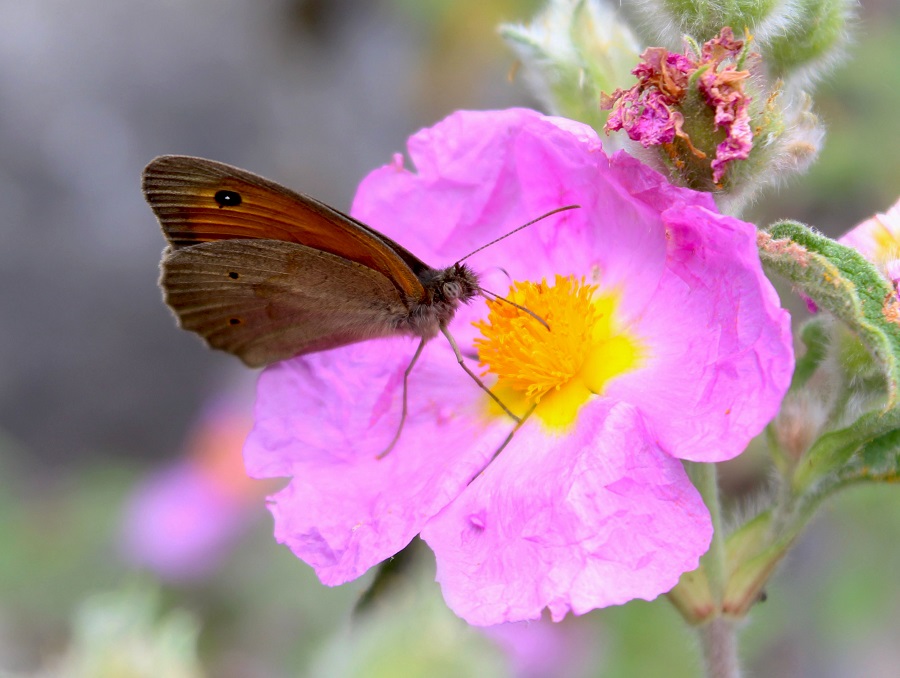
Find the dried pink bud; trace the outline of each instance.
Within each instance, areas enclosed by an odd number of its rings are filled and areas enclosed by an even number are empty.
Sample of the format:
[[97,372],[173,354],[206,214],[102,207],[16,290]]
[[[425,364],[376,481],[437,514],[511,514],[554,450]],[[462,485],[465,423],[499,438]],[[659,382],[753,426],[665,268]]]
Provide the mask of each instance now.
[[[727,136],[715,147],[715,157],[710,163],[713,182],[719,184],[732,160],[747,159],[752,147],[753,134],[750,122],[749,107],[751,99],[744,91],[744,85],[750,74],[748,70],[738,70],[736,61],[744,48],[744,41],[735,39],[731,28],[725,26],[718,36],[704,44],[698,56],[687,48],[684,54],[672,53],[660,47],[649,47],[641,56],[642,61],[631,71],[638,79],[638,83],[628,90],[617,89],[613,94],[601,96],[601,109],[612,110],[605,127],[606,132],[624,130],[630,138],[646,147],[671,144],[678,138],[682,139],[693,156],[704,160],[708,154],[696,147],[689,134],[683,129],[686,120],[696,136],[700,132],[693,123],[696,116],[685,116],[685,98],[693,85],[706,104],[715,111],[713,129],[703,136],[722,129]],[[670,156],[677,155],[677,149],[665,148]],[[690,80],[699,71],[695,86]]]

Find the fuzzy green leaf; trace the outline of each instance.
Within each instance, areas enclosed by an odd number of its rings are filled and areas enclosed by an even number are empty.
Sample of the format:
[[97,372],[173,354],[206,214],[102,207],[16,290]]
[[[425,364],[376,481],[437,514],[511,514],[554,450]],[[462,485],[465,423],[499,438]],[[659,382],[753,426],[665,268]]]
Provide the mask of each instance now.
[[796,222],[785,221],[774,225],[768,233],[760,233],[758,241],[762,263],[767,270],[781,275],[793,283],[796,288],[815,302],[819,309],[829,311],[855,333],[876,360],[886,377],[888,390],[888,408],[896,404],[900,373],[900,307],[895,290],[872,264],[859,253]]
[[802,502],[807,512],[828,495],[843,487],[863,481],[896,482],[900,479],[900,411],[896,408],[888,411],[878,411],[865,414],[847,428],[832,432],[820,438],[801,462],[793,479],[793,491],[803,498]]

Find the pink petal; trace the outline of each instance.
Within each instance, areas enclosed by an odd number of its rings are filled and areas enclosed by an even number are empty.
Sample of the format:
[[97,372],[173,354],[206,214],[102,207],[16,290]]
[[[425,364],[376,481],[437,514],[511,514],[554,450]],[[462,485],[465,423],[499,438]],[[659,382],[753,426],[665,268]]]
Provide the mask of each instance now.
[[444,339],[430,342],[412,373],[409,386],[409,415],[397,446],[383,459],[375,459],[395,434],[400,416],[402,375],[415,350],[415,341],[404,339],[372,341],[276,364],[262,373],[258,387],[257,424],[244,450],[248,472],[255,477],[292,476],[290,484],[270,499],[277,541],[287,544],[296,555],[314,567],[323,584],[336,585],[355,578],[407,545],[428,519],[450,502],[483,466],[509,432],[512,423],[502,419],[486,423],[481,414],[478,386],[460,369]]
[[669,250],[667,274],[662,277],[654,295],[630,330],[646,340],[651,354],[649,364],[612,381],[606,395],[637,405],[663,448],[675,456],[696,461],[718,461],[738,455],[776,413],[794,371],[789,315],[779,307],[777,295],[759,266],[754,226],[698,207],[678,207],[664,213]]
[[900,200],[899,200],[884,214],[879,213],[857,225],[839,238],[838,242],[855,249],[868,259],[877,263],[895,258],[900,246]]
[[549,438],[538,424],[527,424],[485,472],[477,477],[459,498],[426,525],[421,535],[437,554],[437,577],[449,607],[471,624],[484,625],[538,618],[546,606],[556,622],[570,611],[578,615],[598,607],[623,603],[634,598],[652,599],[674,586],[682,572],[696,568],[700,555],[707,550],[712,531],[707,510],[679,462],[669,457],[653,443],[635,408],[598,400],[579,416],[576,432],[563,438]]

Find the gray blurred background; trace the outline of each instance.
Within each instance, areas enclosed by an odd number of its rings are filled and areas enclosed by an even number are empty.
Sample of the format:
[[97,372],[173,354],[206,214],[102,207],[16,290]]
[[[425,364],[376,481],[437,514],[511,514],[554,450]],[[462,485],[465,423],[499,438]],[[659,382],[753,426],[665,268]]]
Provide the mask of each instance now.
[[156,289],[157,265],[164,240],[139,188],[141,168],[157,154],[172,153],[199,155],[242,166],[347,209],[359,179],[403,149],[407,135],[460,107],[501,107],[528,101],[521,88],[505,79],[513,60],[493,37],[493,25],[510,3],[471,12],[478,3],[464,3],[465,42],[442,22],[454,3],[410,3],[364,0],[79,0],[5,0],[0,5],[0,219],[0,426],[38,462],[68,465],[86,456],[119,455],[156,456],[173,450],[199,401],[233,377],[253,384],[235,359],[204,350],[197,338],[177,330]]

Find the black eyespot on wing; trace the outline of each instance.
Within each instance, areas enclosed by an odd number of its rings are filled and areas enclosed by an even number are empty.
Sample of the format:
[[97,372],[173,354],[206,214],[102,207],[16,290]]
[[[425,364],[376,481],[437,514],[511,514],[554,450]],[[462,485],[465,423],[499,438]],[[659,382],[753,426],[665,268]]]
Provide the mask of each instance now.
[[239,278],[239,274],[237,272],[233,272],[233,271],[228,274],[231,279],[237,279]]
[[230,318],[229,322],[232,326],[236,325],[240,325],[241,321],[239,318]]
[[220,207],[235,207],[240,205],[242,201],[241,194],[235,191],[227,190],[222,189],[215,193],[214,199]]

